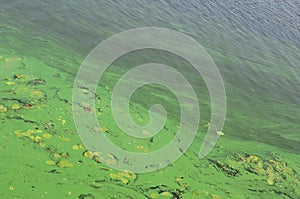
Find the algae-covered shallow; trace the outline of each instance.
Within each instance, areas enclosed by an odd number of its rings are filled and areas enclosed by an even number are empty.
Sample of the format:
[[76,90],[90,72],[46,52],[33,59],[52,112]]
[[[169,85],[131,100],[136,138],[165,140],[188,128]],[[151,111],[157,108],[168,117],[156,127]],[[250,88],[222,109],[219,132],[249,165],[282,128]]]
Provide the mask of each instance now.
[[[300,115],[299,100],[299,49],[295,40],[299,35],[286,33],[287,37],[279,38],[280,33],[273,30],[267,19],[265,23],[268,28],[260,30],[260,24],[254,27],[246,23],[242,17],[235,22],[231,16],[213,14],[206,11],[217,9],[222,12],[227,6],[222,4],[198,3],[188,1],[180,3],[129,1],[120,2],[110,1],[68,3],[61,1],[34,1],[22,2],[7,1],[2,3],[0,10],[0,147],[1,156],[0,167],[0,198],[137,198],[183,198],[187,199],[198,198],[216,199],[223,198],[300,198],[299,159],[300,140],[299,131],[300,127],[298,119]],[[141,126],[147,125],[150,121],[148,110],[150,106],[158,102],[163,105],[168,113],[167,121],[161,131],[154,136],[142,140],[126,135],[116,123],[112,114],[111,98],[114,87],[119,78],[129,70],[140,64],[155,62],[172,66],[187,77],[196,93],[201,110],[201,116],[197,134],[191,146],[179,159],[162,169],[147,173],[137,173],[127,170],[116,170],[109,167],[119,161],[113,153],[105,153],[87,149],[80,138],[74,124],[72,108],[72,94],[75,75],[85,56],[97,43],[119,31],[136,27],[153,25],[171,28],[191,36],[205,46],[216,63],[223,77],[227,96],[227,114],[224,129],[215,132],[221,137],[211,152],[204,159],[199,159],[198,154],[210,121],[210,96],[203,80],[185,60],[161,51],[153,51],[149,49],[129,53],[114,62],[101,78],[95,94],[95,105],[83,102],[78,105],[87,113],[96,115],[101,127],[94,126],[90,130],[96,134],[103,134],[119,147],[125,150],[138,153],[148,153],[161,148],[173,139],[180,125],[180,105],[172,91],[158,85],[150,84],[137,89],[130,99],[130,113],[135,123]],[[283,8],[288,7],[291,14],[295,11],[288,5],[294,5],[293,1],[289,4],[282,3]],[[91,92],[86,88],[80,88],[83,95]],[[274,3],[270,12],[277,11],[278,5]],[[285,21],[286,14],[277,14]],[[251,4],[252,12],[256,13],[255,5]],[[231,27],[237,23],[240,29]],[[200,5],[209,8],[204,11]],[[246,13],[243,7],[240,7],[242,13]],[[146,136],[151,132],[143,132]],[[246,28],[253,27],[254,31]]]
[[[298,155],[285,150],[261,143],[252,141],[234,140],[223,135],[217,146],[207,158],[199,159],[197,154],[202,135],[198,136],[191,148],[180,159],[164,169],[155,172],[143,174],[136,174],[129,171],[117,171],[106,166],[103,161],[109,164],[114,164],[115,158],[104,158],[105,154],[89,151],[82,145],[73,123],[71,104],[72,81],[70,76],[48,66],[41,61],[31,57],[19,57],[15,55],[2,55],[1,64],[1,124],[2,128],[1,143],[1,185],[2,189],[1,194],[3,198],[38,198],[42,197],[49,198],[63,197],[61,198],[82,198],[185,198],[299,198],[299,166],[297,162]],[[175,123],[169,122],[159,137],[142,141],[131,138],[127,138],[120,134],[112,121],[108,106],[111,93],[105,85],[98,87],[101,98],[96,104],[99,120],[105,126],[98,131],[94,129],[96,133],[105,133],[113,141],[129,150],[137,152],[148,152],[166,143],[174,130]],[[145,112],[144,106],[133,106],[133,112]],[[208,127],[203,123],[200,129],[204,129]],[[114,79],[108,74],[106,78]],[[148,119],[140,115],[139,117]]]

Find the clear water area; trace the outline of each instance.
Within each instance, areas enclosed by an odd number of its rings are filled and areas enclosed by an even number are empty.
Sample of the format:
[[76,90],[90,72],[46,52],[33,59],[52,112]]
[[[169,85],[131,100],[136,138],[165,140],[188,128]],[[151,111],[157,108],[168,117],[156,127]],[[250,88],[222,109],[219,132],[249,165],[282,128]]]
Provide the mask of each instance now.
[[[1,87],[0,111],[1,147],[1,178],[0,185],[2,198],[183,198],[299,198],[299,152],[300,140],[298,119],[300,115],[299,88],[300,73],[299,68],[299,47],[300,35],[296,25],[300,23],[299,10],[299,2],[292,0],[281,2],[273,1],[263,2],[259,1],[243,2],[231,0],[224,3],[211,3],[203,1],[176,1],[171,3],[164,1],[88,1],[76,2],[54,1],[10,1],[2,0],[0,11],[0,55],[1,71],[0,75]],[[131,114],[136,123],[144,125],[150,121],[146,109],[155,102],[161,102],[169,113],[166,128],[152,139],[138,140],[121,133],[111,114],[110,100],[112,88],[122,74],[134,66],[154,60],[175,67],[190,80],[199,98],[201,113],[198,135],[185,155],[166,168],[153,173],[137,174],[126,171],[118,171],[111,169],[101,162],[101,155],[88,151],[82,145],[75,128],[72,117],[71,102],[73,81],[78,68],[86,55],[101,41],[114,34],[127,29],[144,26],[155,26],[175,29],[192,37],[204,46],[216,63],[223,77],[227,95],[227,114],[224,133],[216,146],[206,158],[199,159],[198,154],[210,117],[210,107],[209,94],[203,81],[186,62],[165,52],[146,50],[132,53],[117,60],[108,70],[100,81],[97,93],[99,97],[96,101],[97,115],[105,133],[114,143],[127,150],[137,152],[148,152],[162,147],[173,138],[179,123],[179,106],[172,92],[156,85],[145,86],[137,91],[132,98]],[[112,156],[111,165],[115,161]]]

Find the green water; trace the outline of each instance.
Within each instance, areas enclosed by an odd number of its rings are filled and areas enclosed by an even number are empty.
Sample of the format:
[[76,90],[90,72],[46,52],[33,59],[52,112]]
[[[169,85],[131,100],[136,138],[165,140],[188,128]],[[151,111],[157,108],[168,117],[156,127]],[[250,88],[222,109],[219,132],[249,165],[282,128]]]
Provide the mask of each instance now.
[[[297,10],[299,3],[291,0],[281,3],[275,1],[246,3],[231,0],[227,4],[190,1],[169,3],[165,1],[90,1],[84,2],[46,1],[10,1],[2,0],[0,10],[0,114],[1,150],[0,192],[1,198],[186,198],[299,198],[299,150],[300,146],[299,125],[300,108],[299,31],[295,25],[300,22]],[[203,159],[198,159],[198,153],[210,119],[210,108],[209,93],[202,78],[194,75],[194,70],[186,61],[165,52],[146,50],[132,53],[117,60],[106,72],[98,85],[96,104],[98,120],[104,128],[105,134],[112,142],[129,151],[140,152],[148,152],[161,148],[173,138],[179,123],[179,106],[173,93],[156,85],[150,85],[139,89],[132,97],[131,112],[133,119],[137,124],[144,125],[150,121],[147,111],[151,104],[161,102],[169,113],[166,127],[152,139],[141,140],[126,136],[115,123],[111,113],[110,100],[113,87],[121,75],[135,66],[153,61],[173,66],[188,78],[196,92],[201,110],[201,115],[198,133],[192,145],[184,155],[164,169],[154,172],[142,174],[136,174],[114,170],[102,163],[101,158],[86,151],[80,140],[75,127],[72,114],[72,89],[75,75],[83,60],[98,43],[118,32],[142,26],[155,26],[169,28],[180,31],[192,37],[204,46],[217,65],[223,77],[227,96],[227,114],[222,136],[210,154]],[[112,157],[110,164],[115,163]]]

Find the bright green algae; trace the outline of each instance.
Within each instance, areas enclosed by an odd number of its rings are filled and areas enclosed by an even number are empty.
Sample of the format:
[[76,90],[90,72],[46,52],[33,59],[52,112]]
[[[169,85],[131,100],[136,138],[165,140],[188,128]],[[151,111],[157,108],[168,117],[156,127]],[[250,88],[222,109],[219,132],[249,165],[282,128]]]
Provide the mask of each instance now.
[[[121,30],[152,24],[147,22],[150,18],[138,24],[124,16],[123,21],[116,17],[108,23],[106,12],[99,12],[96,7],[94,11],[100,14],[99,19],[107,23],[98,25],[77,19],[72,22],[55,12],[55,19],[63,23],[57,26],[59,31],[49,31],[26,20],[20,10],[1,11],[0,40],[1,45],[0,56],[0,119],[1,145],[0,198],[159,198],[299,198],[299,156],[300,139],[299,132],[299,105],[291,99],[299,99],[298,89],[299,81],[291,68],[299,65],[298,54],[299,50],[285,44],[278,44],[274,38],[266,38],[261,35],[255,38],[244,36],[238,38],[246,42],[235,41],[237,34],[229,31],[222,34],[222,26],[205,31],[205,23],[199,22],[201,31],[193,33],[185,32],[201,42],[215,60],[224,79],[228,102],[227,117],[223,135],[208,157],[200,160],[197,156],[209,119],[209,97],[201,95],[204,91],[202,83],[198,89],[201,112],[201,121],[197,138],[186,154],[167,168],[156,172],[141,175],[113,170],[101,163],[101,154],[88,151],[82,146],[73,123],[71,108],[72,84],[75,78],[68,73],[75,74],[83,58],[97,43]],[[133,140],[121,132],[112,119],[110,111],[111,82],[120,75],[112,71],[99,86],[96,104],[99,120],[104,127],[105,134],[116,144],[130,151],[147,152],[161,147],[172,138],[178,124],[176,112],[178,108],[171,95],[165,96],[158,92],[151,96],[147,95],[147,90],[134,94],[131,112],[134,119],[140,125],[146,124],[149,120],[144,106],[151,102],[150,97],[172,102],[163,104],[172,111],[172,117],[166,124],[167,128],[152,140],[148,139],[128,145]],[[145,63],[146,56],[129,60],[137,65]],[[67,24],[66,32],[57,33]],[[158,26],[173,28],[174,24],[170,27],[165,23]],[[188,78],[198,84],[199,79]],[[173,66],[178,62],[175,58],[173,63],[168,65]],[[217,37],[205,37],[212,34]],[[4,19],[10,22],[1,23]],[[182,26],[184,30],[189,24]],[[227,37],[230,33],[234,37]]]
[[[1,61],[0,88],[1,96],[0,102],[1,148],[1,180],[0,184],[2,198],[164,198],[292,198],[299,198],[299,167],[296,163],[299,155],[286,150],[257,142],[244,140],[232,139],[229,132],[225,130],[225,134],[207,158],[199,159],[197,155],[204,131],[207,127],[205,121],[200,124],[199,133],[190,149],[180,158],[168,167],[159,171],[145,174],[135,174],[129,171],[118,171],[111,169],[103,164],[101,156],[105,154],[88,151],[82,145],[74,126],[71,107],[72,86],[74,77],[48,66],[39,60],[31,57],[19,57],[15,55],[1,53]],[[176,130],[176,119],[167,122],[168,127],[162,131],[162,139],[145,140],[138,142],[119,133],[115,123],[111,119],[109,101],[111,95],[109,81],[104,81],[97,90],[98,97],[96,101],[97,114],[103,127],[102,131],[115,143],[131,151],[140,152],[145,152],[161,147]],[[137,104],[131,109],[135,122],[147,123],[146,109],[142,106]],[[106,80],[114,79],[114,73],[107,73]],[[114,164],[114,158],[107,164]],[[94,133],[99,133],[96,128]]]

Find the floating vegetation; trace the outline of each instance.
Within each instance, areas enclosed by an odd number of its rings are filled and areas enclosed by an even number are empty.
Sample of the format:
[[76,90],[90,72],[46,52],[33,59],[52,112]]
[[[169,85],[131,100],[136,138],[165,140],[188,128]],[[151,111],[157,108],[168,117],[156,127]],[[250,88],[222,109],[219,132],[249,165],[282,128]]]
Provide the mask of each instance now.
[[225,163],[223,163],[217,160],[209,159],[208,160],[218,169],[216,170],[221,170],[225,175],[231,177],[235,177],[239,175],[239,170],[235,169],[227,164]]
[[44,126],[44,129],[49,130],[53,129],[55,125],[54,124],[52,121],[47,122]]
[[46,164],[51,165],[55,165],[57,163],[53,160],[48,160],[47,159]]
[[199,197],[200,194],[197,192],[193,192],[193,195],[198,197],[198,198],[213,199],[221,199],[221,197],[216,194],[212,194],[207,191],[203,191],[202,193],[202,197]]
[[15,79],[22,79],[27,78],[27,76],[23,74],[16,74],[12,77]]
[[43,137],[49,139],[53,136],[50,134],[46,134],[48,133],[44,134],[43,133]]
[[154,193],[151,193],[150,197],[153,198],[158,198],[159,196],[160,195],[156,192],[152,192]]
[[111,173],[109,174],[110,178],[114,180],[118,180],[122,182],[124,184],[128,184],[135,179],[136,179],[137,175],[136,177],[136,174],[128,171],[124,171],[116,173]]
[[33,105],[28,103],[24,103],[23,106],[23,107],[28,108],[32,108],[33,106]]
[[150,198],[165,198],[176,199],[180,199],[182,198],[184,193],[186,193],[187,190],[185,189],[173,188],[169,187],[166,185],[160,185],[156,186],[152,186],[146,189],[149,193]]
[[2,113],[6,113],[7,111],[7,109],[4,105],[0,104],[0,112]]
[[11,86],[9,85],[14,85],[16,83],[14,82],[5,82],[6,85]]
[[18,137],[25,137],[32,141],[36,143],[41,147],[45,147],[46,145],[43,139],[39,136],[42,131],[40,130],[34,130],[30,129],[26,131],[15,131],[14,134]]
[[83,152],[83,155],[84,157],[93,158],[94,155],[93,152],[92,152],[88,150],[87,150]]
[[30,92],[30,96],[35,97],[40,97],[38,98],[44,97],[44,95],[42,91],[38,90],[34,90]]
[[66,137],[58,136],[59,139],[65,142],[69,142],[70,140],[70,138]]
[[149,151],[150,150],[145,147],[141,145],[137,145],[139,144],[135,145],[135,148],[144,152],[144,153],[148,153]]
[[4,61],[7,62],[11,62],[13,60],[10,58],[5,58]]
[[154,192],[150,194],[150,197],[154,199],[155,198],[161,198],[162,196],[166,196],[162,198],[171,198],[169,197],[174,198],[182,198],[182,197],[174,192],[173,195],[171,192],[167,191],[164,191],[159,193],[158,192]]
[[108,132],[110,130],[106,127],[100,127],[100,131],[103,132]]
[[85,151],[81,154],[85,157],[93,159],[95,162],[100,163],[105,162],[107,164],[112,165],[117,163],[118,161],[117,157],[114,155],[110,153],[104,154],[99,153],[101,152],[95,152],[87,150]]
[[33,79],[35,80],[31,80],[27,82],[27,85],[32,85],[33,86],[46,84],[46,81],[42,79]]
[[37,130],[28,129],[30,130],[24,131],[15,131],[14,134],[19,137],[24,137],[33,138],[30,136],[35,136],[32,134],[36,134],[41,132]]
[[78,197],[78,199],[95,199],[96,197],[92,194],[80,194]]
[[84,149],[83,145],[81,144],[75,144],[77,145],[73,145],[72,148],[74,150]]
[[219,136],[223,136],[225,134],[221,131],[219,130],[215,133]]
[[57,167],[62,168],[66,168],[73,167],[73,165],[67,160],[62,160],[56,163],[56,165]]
[[20,104],[13,104],[11,108],[12,110],[16,110],[21,109],[21,108]]
[[[1,74],[0,82],[2,86],[0,104],[0,121],[4,127],[1,136],[2,144],[1,151],[4,157],[3,162],[14,161],[17,172],[25,175],[14,176],[15,180],[11,181],[10,170],[4,167],[1,173],[4,179],[2,183],[7,192],[13,197],[21,197],[22,193],[33,193],[29,190],[20,190],[19,186],[14,184],[16,181],[30,183],[42,190],[39,183],[50,174],[54,183],[67,186],[58,186],[63,190],[58,195],[63,198],[67,196],[82,198],[100,198],[104,195],[98,196],[100,190],[105,190],[107,194],[112,190],[111,198],[123,198],[123,193],[130,195],[130,191],[142,197],[132,194],[132,198],[205,198],[209,199],[232,198],[245,198],[253,196],[253,198],[291,198],[300,198],[299,189],[299,178],[297,172],[280,155],[259,153],[255,154],[239,153],[231,154],[227,157],[218,149],[213,151],[224,158],[216,159],[209,157],[208,162],[190,154],[195,151],[188,152],[180,159],[171,166],[156,172],[139,175],[128,171],[116,171],[106,165],[113,165],[121,161],[130,165],[134,159],[129,156],[120,161],[112,152],[108,153],[89,151],[81,144],[72,124],[70,103],[66,103],[58,95],[62,95],[67,99],[67,94],[71,99],[71,91],[66,89],[65,74],[55,71],[46,75],[37,76],[31,69],[40,70],[40,63],[36,64],[16,62],[14,57],[10,56],[5,64],[3,57],[1,63],[6,71]],[[120,138],[109,117],[106,117],[106,110],[110,110],[108,92],[103,88],[97,98],[96,110],[92,109],[92,105],[85,102],[80,103],[80,108],[89,113],[96,112],[100,119],[104,118],[103,126],[92,127],[91,131],[107,134],[114,141]],[[151,145],[164,138],[159,136],[151,138],[150,142],[124,141],[130,149],[136,152],[145,153],[149,152]],[[24,150],[33,152],[22,159],[12,149],[17,149],[17,143]],[[44,198],[51,198],[49,189],[42,192],[34,190]],[[82,95],[89,95],[94,93],[85,88],[81,88]],[[175,130],[180,127],[176,124],[167,127]],[[136,121],[143,122],[144,117],[138,116]],[[223,131],[215,131],[216,135],[223,136]],[[144,135],[150,136],[152,132],[142,131]],[[57,82],[53,81],[54,76],[61,78]],[[75,190],[79,183],[83,190]],[[24,194],[24,198],[32,198],[33,196]],[[37,175],[27,176],[32,172]],[[41,195],[48,190],[48,195]],[[22,73],[26,70],[28,77]],[[278,149],[281,154],[288,155]],[[237,184],[242,186],[234,188]],[[232,145],[237,143],[233,140]],[[237,196],[241,191],[242,195]],[[208,125],[200,127],[210,127]],[[118,111],[123,112],[120,108]],[[109,187],[114,186],[118,188]]]
[[234,154],[230,155],[230,159],[226,163],[216,160],[208,159],[219,171],[223,172],[226,176],[233,177],[238,177],[243,175],[246,173],[251,173],[251,174],[263,177],[264,181],[266,185],[274,187],[277,193],[283,194],[291,198],[300,198],[300,193],[299,189],[300,185],[300,181],[297,172],[292,168],[288,166],[288,163],[283,160],[280,156],[270,153],[263,155],[252,155],[245,153],[238,154]]

